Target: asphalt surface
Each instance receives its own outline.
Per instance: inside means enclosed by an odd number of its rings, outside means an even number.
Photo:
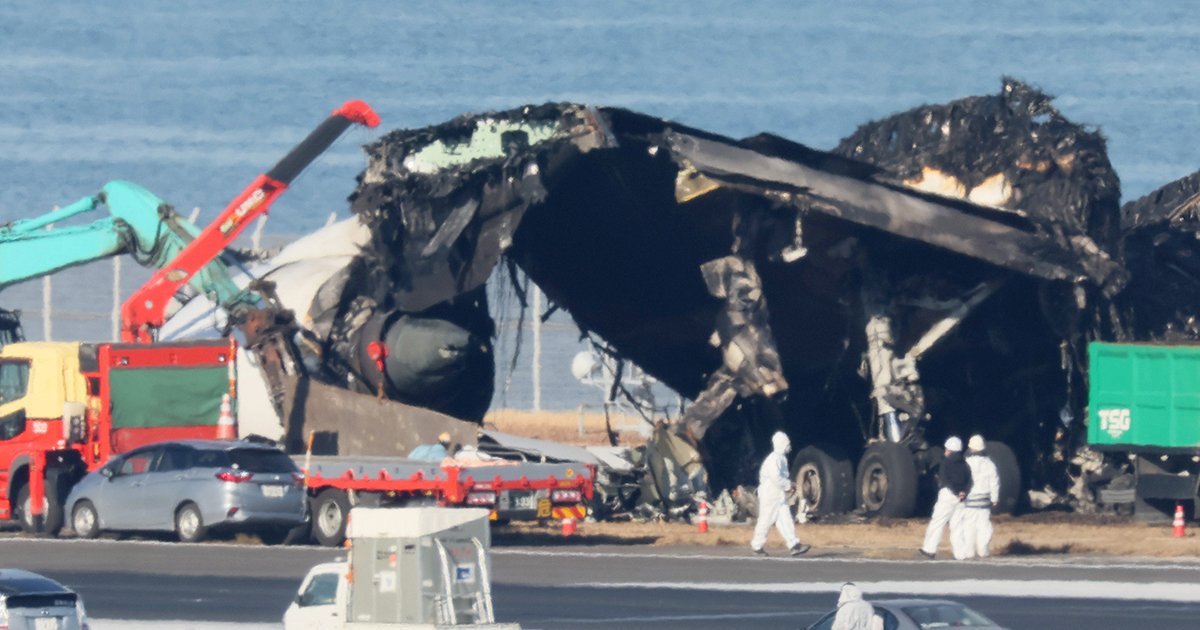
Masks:
[[[1074,558],[1070,562],[1012,558],[970,563],[877,561],[831,558],[753,558],[734,548],[597,547],[559,546],[551,548],[498,547],[494,552],[494,596],[498,620],[520,622],[524,628],[795,628],[807,626],[835,605],[837,587],[846,580],[856,581],[872,598],[887,595],[947,596],[965,603],[1009,628],[1192,628],[1200,614],[1200,563],[1187,558],[1171,562],[1137,562]],[[341,551],[307,547],[267,547],[219,543],[192,545],[153,542],[48,540],[0,537],[0,566],[24,568],[52,576],[81,592],[93,618],[157,620],[185,619],[230,622],[278,622],[307,570],[314,564],[343,556]]]

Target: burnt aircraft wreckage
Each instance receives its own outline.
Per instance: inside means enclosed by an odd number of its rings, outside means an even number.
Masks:
[[[316,379],[478,421],[493,390],[492,322],[483,288],[498,265],[519,268],[607,352],[635,364],[693,402],[672,426],[699,447],[715,491],[752,481],[771,432],[783,428],[798,446],[793,468],[811,504],[826,514],[864,508],[868,513],[902,516],[915,512],[946,434],[984,433],[1002,472],[1005,508],[1013,508],[1023,485],[1065,494],[1082,474],[1075,455],[1083,443],[1087,341],[1155,338],[1157,329],[1196,333],[1196,321],[1176,316],[1195,303],[1196,276],[1183,265],[1174,279],[1192,288],[1187,305],[1158,296],[1154,313],[1140,315],[1141,299],[1165,283],[1156,273],[1166,252],[1187,260],[1195,216],[1174,208],[1186,200],[1186,185],[1131,204],[1123,224],[1118,179],[1107,160],[1103,137],[1066,120],[1044,94],[1010,79],[998,94],[914,109],[862,127],[829,153],[767,134],[736,140],[622,109],[557,103],[461,117],[434,127],[392,132],[366,148],[369,161],[350,200],[358,219],[335,227],[352,246],[325,264],[292,269],[314,287],[285,300],[286,274],[271,278],[301,327],[303,364]],[[434,358],[421,369],[436,376],[436,387],[389,385],[396,373],[413,372],[413,348]],[[1129,250],[1138,265],[1126,265],[1119,253]]]
[[[909,515],[916,505],[920,477],[936,460],[936,444],[947,433],[980,432],[1013,448],[996,447],[1016,499],[1020,471],[1039,484],[1053,478],[1052,455],[1073,428],[1059,421],[1065,412],[1078,416],[1084,388],[1078,370],[1086,341],[1111,327],[1108,299],[1120,293],[1127,274],[1112,256],[1119,234],[1119,183],[1107,161],[1102,138],[1066,121],[1040,92],[1008,80],[1001,94],[919,109],[863,127],[831,154],[768,135],[735,140],[621,109],[560,104],[465,116],[439,126],[391,133],[367,148],[369,164],[351,201],[372,234],[364,255],[386,271],[386,293],[400,311],[419,312],[477,292],[503,258],[520,267],[584,331],[692,401],[678,426],[701,446],[715,488],[750,480],[769,433],[783,427],[802,448],[796,455],[798,471],[822,511],[845,511],[857,504],[885,515]]]

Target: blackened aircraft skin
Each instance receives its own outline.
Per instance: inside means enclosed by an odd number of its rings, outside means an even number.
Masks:
[[[1106,158],[1102,139],[1063,119],[1043,94],[1007,79],[1000,95],[923,108],[920,115],[940,121],[926,137],[907,137],[917,158],[901,163],[907,148],[880,146],[885,121],[866,126],[831,154],[766,134],[738,141],[631,111],[562,103],[461,117],[438,126],[392,132],[366,148],[370,160],[351,201],[373,233],[365,254],[382,269],[375,292],[388,295],[397,312],[421,313],[440,304],[456,304],[476,323],[486,318],[486,304],[461,300],[483,286],[501,260],[518,266],[586,332],[694,402],[683,420],[687,432],[703,446],[717,488],[753,479],[753,466],[772,431],[782,427],[799,444],[831,444],[851,458],[886,430],[882,408],[896,412],[903,441],[919,454],[945,434],[982,432],[1013,445],[1026,473],[1039,485],[1062,472],[1045,463],[1061,436],[1054,425],[1064,404],[1081,412],[1080,358],[1088,341],[1111,333],[1110,301],[1121,294],[1130,277],[1116,255],[1119,183]],[[870,321],[888,323],[887,351],[914,367],[879,386],[867,368]]]

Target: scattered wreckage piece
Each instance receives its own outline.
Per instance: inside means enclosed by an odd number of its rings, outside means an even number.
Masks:
[[[658,424],[645,444],[634,447],[579,447],[487,430],[480,431],[479,449],[485,453],[540,462],[577,462],[594,466],[596,470],[592,516],[598,520],[617,520],[628,519],[651,520],[678,519],[695,510],[698,501],[708,499],[707,471],[696,448],[675,434],[664,424]]]
[[[644,518],[664,518],[668,520],[680,518],[694,509],[697,501],[707,501],[709,497],[708,475],[699,450],[677,435],[664,424],[658,423],[644,446],[635,451],[634,463],[642,468],[644,473],[640,481],[640,493],[635,512]]]
[[[781,426],[801,443],[820,448],[841,472],[866,452],[851,490],[843,473],[823,475],[822,495],[806,498],[827,511],[842,507],[848,491],[872,512],[902,516],[915,510],[917,475],[934,464],[923,434],[976,431],[1020,445],[1023,465],[1030,473],[1044,445],[1046,408],[1063,406],[1062,343],[1093,295],[1113,295],[1124,284],[1124,272],[1088,230],[1105,237],[1108,224],[1090,217],[1117,181],[1102,153],[1032,153],[1027,177],[971,183],[971,191],[1007,190],[1011,200],[1032,189],[1039,204],[1064,192],[1077,201],[1063,217],[1016,207],[991,207],[913,189],[889,170],[766,135],[738,141],[622,109],[551,104],[457,118],[430,128],[392,132],[366,148],[370,159],[351,202],[372,233],[364,255],[383,269],[373,290],[403,312],[420,313],[479,291],[503,256],[514,262],[587,332],[694,402],[683,421],[707,461],[712,487],[722,490],[755,477],[760,447]],[[1025,150],[1080,137],[1079,128],[1055,116],[1036,127],[1047,110],[1039,107],[985,111],[993,125],[1028,118]],[[1058,171],[1077,166],[1087,186],[1058,188]]]

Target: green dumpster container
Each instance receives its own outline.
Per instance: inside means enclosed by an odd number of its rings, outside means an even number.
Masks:
[[[1200,451],[1200,345],[1117,344],[1096,342],[1089,345],[1089,374],[1088,441],[1097,450],[1162,451],[1167,452]]]

